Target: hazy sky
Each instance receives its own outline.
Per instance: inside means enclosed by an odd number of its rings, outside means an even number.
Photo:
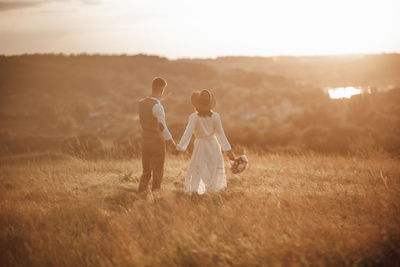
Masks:
[[[400,0],[291,0],[261,1],[209,0],[195,1],[171,0],[0,0],[0,54],[15,54],[41,52],[92,53],[134,54],[138,53],[155,54],[171,58],[184,57],[211,57],[227,55],[257,55],[261,56],[282,55],[307,55],[361,53],[400,52]]]

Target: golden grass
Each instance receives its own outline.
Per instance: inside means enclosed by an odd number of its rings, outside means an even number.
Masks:
[[[86,266],[207,266],[230,265],[242,266],[331,265],[385,265],[400,264],[400,160],[388,158],[364,158],[308,155],[290,156],[249,154],[250,164],[247,171],[239,175],[228,174],[228,189],[224,192],[213,195],[189,198],[182,193],[187,158],[170,156],[167,160],[162,197],[153,202],[151,197],[146,200],[136,198],[136,191],[141,169],[140,160],[108,160],[88,161],[59,156],[27,156],[0,160],[0,258],[2,266]]]

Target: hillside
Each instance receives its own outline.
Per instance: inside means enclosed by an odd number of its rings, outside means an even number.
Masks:
[[[235,146],[254,147],[268,151],[287,151],[312,150],[327,153],[346,153],[357,150],[367,142],[397,156],[400,152],[400,114],[398,104],[400,100],[400,55],[395,54],[324,57],[276,57],[272,58],[228,57],[212,59],[190,59],[170,60],[156,56],[138,55],[130,56],[84,55],[43,55],[0,56],[0,141],[3,145],[2,153],[37,150],[48,137],[56,143],[63,139],[86,134],[96,135],[108,147],[119,140],[130,138],[130,143],[137,143],[140,139],[137,111],[137,101],[148,94],[153,76],[164,76],[168,82],[167,92],[173,93],[171,100],[165,103],[168,124],[176,139],[180,137],[188,117],[193,110],[189,100],[192,91],[207,88],[215,92],[217,99],[216,111],[220,112],[229,139]],[[328,97],[325,88],[337,86],[361,86],[374,88],[373,94],[354,96],[350,99],[333,100]],[[43,137],[40,145],[32,146],[32,138]]]

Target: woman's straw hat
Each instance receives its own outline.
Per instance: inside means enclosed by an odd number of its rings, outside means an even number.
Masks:
[[[201,91],[197,91],[193,92],[191,98],[191,102],[195,108],[199,111],[207,111],[215,107],[216,103],[216,100],[214,94],[207,90],[203,90]]]

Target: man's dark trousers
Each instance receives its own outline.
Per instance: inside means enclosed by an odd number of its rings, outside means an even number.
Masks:
[[[142,162],[143,172],[140,180],[139,189],[138,188],[139,193],[146,191],[148,184],[150,180],[151,176],[153,176],[152,186],[152,190],[156,190],[160,189],[161,182],[162,182],[164,166],[165,159],[166,147],[165,141],[161,138],[157,139],[153,139],[147,140],[144,138],[142,145]]]

